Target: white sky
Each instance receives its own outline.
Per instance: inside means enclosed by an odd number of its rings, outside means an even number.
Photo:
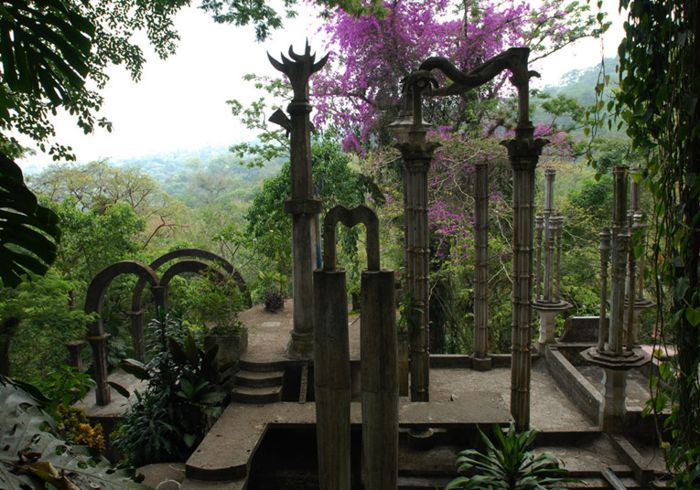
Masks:
[[[296,19],[290,19],[264,43],[255,43],[253,28],[216,24],[207,13],[193,7],[183,10],[176,18],[175,23],[181,37],[176,54],[162,61],[145,46],[147,62],[140,82],[133,82],[125,69],[114,68],[109,73],[111,78],[103,92],[105,101],[101,114],[113,122],[113,132],[97,129],[94,134],[84,135],[71,117],[59,115],[55,120],[58,141],[73,147],[79,162],[85,162],[101,158],[119,159],[180,150],[190,150],[212,146],[227,146],[233,143],[252,139],[255,135],[249,132],[232,116],[226,100],[237,97],[241,102],[254,100],[258,95],[251,83],[242,81],[241,77],[248,73],[273,75],[277,73],[267,61],[266,50],[277,57],[280,51],[286,51],[291,42],[301,51],[304,40],[307,36],[313,50],[320,50],[322,43],[316,30],[319,20],[311,12],[302,10]],[[565,72],[594,65],[601,60],[601,40],[583,39],[533,66],[543,75],[539,85],[555,84]],[[605,0],[604,7],[613,23],[604,40],[606,56],[613,56],[623,34],[621,17],[617,12],[618,0]],[[19,163],[25,167],[43,166],[51,161],[49,156],[38,151]]]

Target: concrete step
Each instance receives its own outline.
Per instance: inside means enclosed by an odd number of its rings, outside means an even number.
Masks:
[[[275,361],[259,362],[247,360],[243,358],[239,362],[239,369],[244,371],[255,372],[265,372],[284,371],[288,362],[284,360]]]
[[[432,490],[444,488],[450,480],[458,475],[450,477],[412,476],[399,476],[397,483],[397,490]],[[581,478],[580,481],[562,484],[561,487],[573,490],[610,490],[612,486],[602,477]],[[620,479],[627,490],[641,490],[641,488],[633,478],[625,477]]]
[[[268,387],[281,386],[283,382],[284,371],[255,371],[239,370],[235,376],[234,382],[236,386],[255,387]]]
[[[436,478],[412,476],[399,476],[397,482],[397,490],[432,490],[444,488],[451,478]]]
[[[281,401],[282,386],[262,387],[258,387],[236,386],[232,389],[231,394],[232,401],[240,403],[253,404],[262,404],[273,403]]]
[[[221,481],[207,481],[192,479],[188,478],[181,483],[179,489],[184,490],[245,490],[247,483],[247,478],[242,478],[237,480]]]

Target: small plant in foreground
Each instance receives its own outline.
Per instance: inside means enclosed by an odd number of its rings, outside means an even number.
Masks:
[[[529,451],[537,435],[537,431],[529,430],[520,433],[516,432],[513,423],[506,432],[498,426],[494,426],[493,431],[496,441],[496,445],[479,429],[481,438],[487,448],[485,453],[472,449],[465,450],[459,453],[457,458],[458,472],[462,475],[449,482],[444,490],[461,489],[500,490],[538,490],[563,488],[557,484],[573,481],[567,477],[568,472],[562,468],[562,461],[547,454],[535,454]]]

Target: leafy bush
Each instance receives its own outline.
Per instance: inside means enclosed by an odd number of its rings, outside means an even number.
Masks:
[[[244,301],[241,293],[232,277],[226,277],[222,279],[203,274],[196,278],[188,280],[181,279],[170,287],[172,292],[169,296],[170,310],[176,315],[187,319],[191,324],[203,327],[208,326],[221,326],[234,325],[237,321],[237,313],[243,309]]]
[[[149,330],[155,330],[151,336],[156,345],[151,347],[154,356],[146,365],[131,359],[122,362],[122,369],[148,382],[145,393],[136,393],[136,401],[128,413],[125,421],[116,434],[115,445],[124,452],[130,464],[136,466],[165,461],[181,461],[186,459],[197,446],[222,411],[228,395],[223,386],[227,380],[215,366],[216,348],[205,351],[198,347],[193,334],[180,322],[166,317],[149,323]],[[127,396],[123,387],[112,385]]]
[[[535,454],[529,451],[537,435],[537,431],[529,430],[517,434],[512,422],[507,432],[497,426],[492,429],[497,442],[494,444],[483,432],[479,431],[486,448],[486,454],[470,448],[460,452],[457,459],[458,471],[462,475],[450,481],[444,490],[461,489],[502,490],[560,488],[555,485],[571,480],[566,477],[567,471],[561,467],[561,461],[547,454]]]
[[[33,387],[0,376],[0,488],[42,489],[47,488],[72,489],[81,488],[100,488],[106,490],[116,490],[144,488],[131,480],[126,472],[113,470],[105,459],[94,459],[82,447],[72,445],[58,437],[56,423],[43,409],[49,401]]]

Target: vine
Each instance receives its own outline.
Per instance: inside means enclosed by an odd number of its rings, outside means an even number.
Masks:
[[[626,35],[619,47],[619,89],[606,107],[615,117],[618,130],[624,128],[632,141],[632,147],[644,157],[642,177],[654,200],[654,238],[652,246],[657,294],[659,333],[661,340],[675,343],[677,355],[659,367],[660,379],[655,380],[650,408],[657,414],[670,403],[671,414],[664,423],[671,440],[664,443],[676,488],[697,488],[700,481],[700,312],[699,266],[700,248],[700,106],[697,101],[700,90],[700,12],[697,0],[620,0],[620,8],[628,10],[628,18],[624,25]],[[598,98],[594,112],[603,111],[602,88],[596,87]],[[593,129],[601,124],[601,118],[595,117]]]

